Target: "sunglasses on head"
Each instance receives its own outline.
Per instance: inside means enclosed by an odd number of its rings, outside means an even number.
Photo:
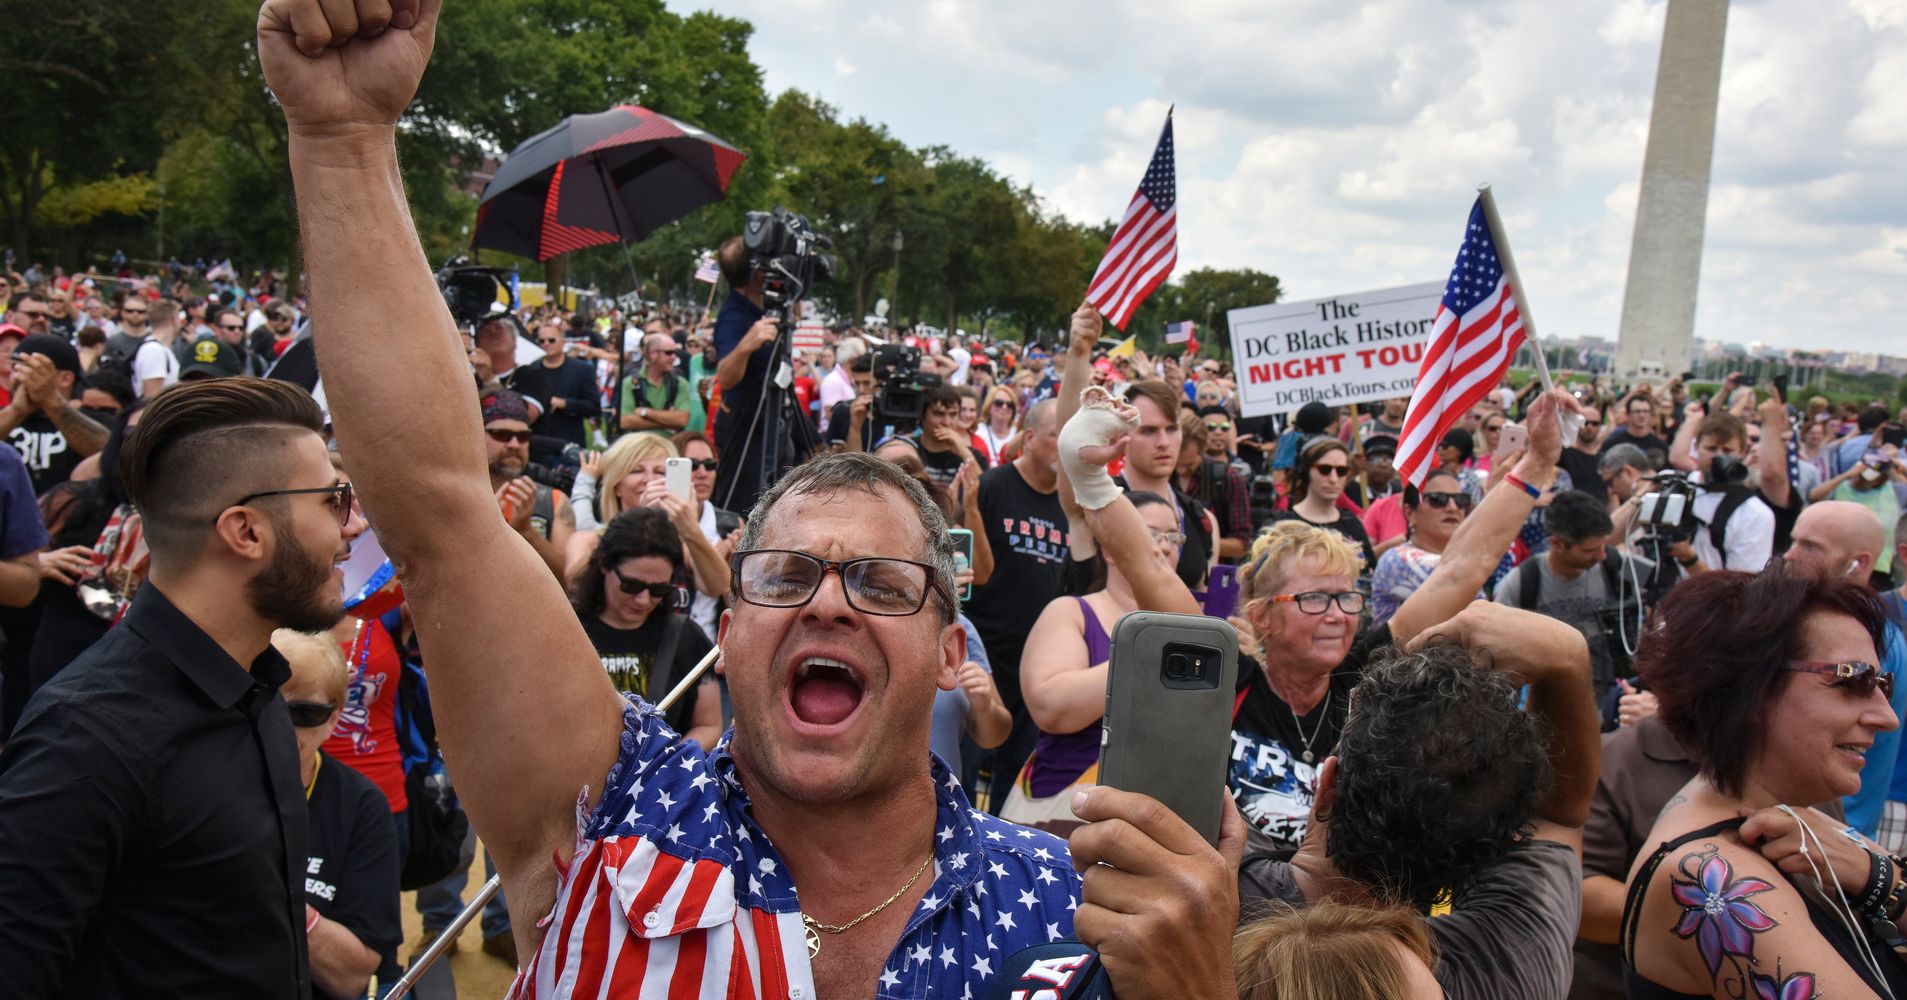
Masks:
[[[1782,669],[1786,671],[1818,674],[1830,677],[1830,686],[1845,688],[1859,697],[1869,697],[1877,688],[1891,702],[1895,679],[1894,675],[1882,673],[1876,664],[1857,661],[1832,662],[1826,661],[1798,661],[1791,661]]]
[[[296,728],[307,729],[325,725],[337,707],[336,703],[307,701],[289,701],[286,706],[292,723]]]
[[[1433,509],[1443,509],[1453,504],[1459,509],[1466,511],[1472,508],[1474,502],[1469,493],[1434,491],[1420,493],[1422,500]]]
[[[514,430],[486,428],[486,433],[494,440],[500,443],[511,443],[528,444],[531,437],[531,432],[527,430]]]
[[[632,596],[637,596],[645,593],[658,601],[672,596],[676,588],[672,582],[654,583],[638,579],[633,579],[623,575],[619,568],[612,567],[609,572],[617,578],[622,593]]]

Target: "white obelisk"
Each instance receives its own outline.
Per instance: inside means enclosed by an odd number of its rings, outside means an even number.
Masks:
[[[1673,376],[1690,365],[1728,4],[1727,0],[1668,0],[1620,327],[1616,371],[1621,378]]]

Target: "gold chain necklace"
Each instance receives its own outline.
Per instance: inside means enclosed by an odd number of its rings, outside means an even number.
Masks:
[[[908,891],[924,873],[934,856],[931,851],[907,882],[881,903],[843,925],[834,925],[821,922],[802,912],[807,947],[811,959],[817,955],[820,948],[820,936],[815,932],[820,931],[838,935],[845,932],[884,910]]]

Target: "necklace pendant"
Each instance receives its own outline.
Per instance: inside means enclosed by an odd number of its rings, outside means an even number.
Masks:
[[[1314,752],[1306,748],[1301,755],[1303,761],[1308,764],[1314,763],[1315,757]]]
[[[811,959],[818,955],[821,943],[819,933],[811,926],[807,926],[803,928],[808,953]]]

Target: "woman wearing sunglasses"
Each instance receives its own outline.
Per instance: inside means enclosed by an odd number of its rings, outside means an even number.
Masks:
[[[602,532],[601,540],[572,585],[572,605],[618,691],[640,695],[652,703],[659,701],[712,647],[706,635],[678,610],[675,578],[682,565],[682,541],[669,515],[657,507],[637,507],[618,514]],[[705,749],[713,747],[722,729],[720,692],[712,673],[706,674],[692,696],[681,699],[665,714],[670,726]]]
[[[1335,531],[1359,548],[1362,562],[1357,576],[1368,574],[1377,561],[1368,535],[1356,512],[1340,504],[1350,479],[1352,468],[1346,446],[1335,438],[1323,437],[1308,442],[1299,453],[1291,489],[1290,509],[1273,514],[1271,521],[1298,520]]]
[[[348,670],[341,648],[327,637],[281,629],[272,636],[272,644],[290,665],[290,677],[280,688],[295,732],[308,816],[305,919],[314,997],[362,997],[374,972],[386,982],[400,974],[395,952],[402,939],[397,838],[384,793],[368,778],[324,753],[321,747],[335,727],[345,702]]]
[[[1789,575],[1778,563],[1762,574],[1719,572],[1694,576],[1671,591],[1660,607],[1660,626],[1642,650],[1636,666],[1659,701],[1659,716],[1700,769],[1663,810],[1646,841],[1659,846],[1632,869],[1620,936],[1629,996],[1640,998],[1713,997],[1785,999],[1907,995],[1907,966],[1896,949],[1907,893],[1901,862],[1804,805],[1858,792],[1864,755],[1877,734],[1899,725],[1887,699],[1894,680],[1877,667],[1886,613],[1871,590],[1851,582]]]
[[[1426,478],[1422,492],[1412,486],[1405,486],[1402,502],[1407,524],[1406,541],[1383,552],[1372,579],[1371,600],[1373,626],[1387,622],[1407,598],[1427,580],[1440,561],[1445,547],[1472,507],[1470,496],[1462,492],[1456,478],[1438,471]]]
[[[990,468],[1001,464],[1007,445],[1017,434],[1016,419],[1019,412],[1018,393],[1008,386],[996,386],[988,392],[984,409],[974,433],[977,450],[982,452]]]

